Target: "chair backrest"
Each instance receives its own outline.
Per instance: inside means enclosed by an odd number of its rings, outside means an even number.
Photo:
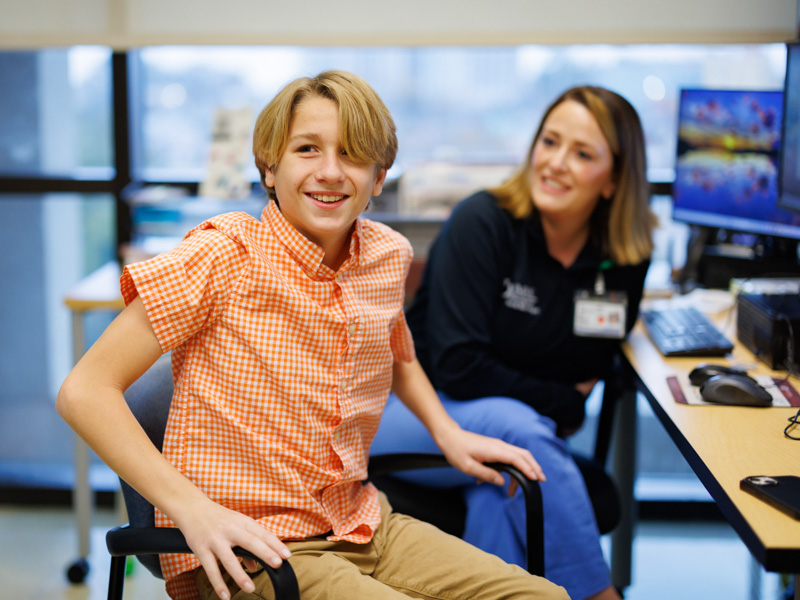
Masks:
[[[161,357],[135,382],[125,391],[125,399],[132,412],[151,440],[160,451],[162,447],[173,390],[171,359],[169,353]],[[124,481],[120,479],[129,521],[131,527],[155,527],[154,506]],[[157,577],[162,577],[158,555],[143,555],[137,557],[144,566]]]

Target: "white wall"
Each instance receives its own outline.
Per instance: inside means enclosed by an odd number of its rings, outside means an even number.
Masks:
[[[13,48],[83,44],[100,44],[120,48],[159,44],[390,45],[471,44],[661,43],[743,43],[782,42],[798,36],[798,0],[531,0],[345,0],[338,2],[327,0],[113,0],[0,0],[0,47]]]

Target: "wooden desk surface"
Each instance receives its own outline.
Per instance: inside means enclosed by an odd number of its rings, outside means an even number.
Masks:
[[[684,405],[675,402],[666,382],[668,375],[688,374],[699,362],[758,364],[752,374],[770,374],[771,370],[739,343],[735,335],[735,318],[713,319],[735,344],[734,352],[726,358],[664,358],[653,344],[639,322],[623,346],[624,354],[635,371],[640,383],[640,388],[674,441],[731,524],[756,558],[767,570],[788,573],[800,573],[800,522],[770,506],[739,488],[739,481],[749,475],[800,475],[800,442],[784,437],[787,419],[796,412],[796,408],[770,407],[766,408]],[[791,380],[794,387],[798,388],[798,380]]]
[[[84,312],[90,310],[123,310],[125,305],[120,292],[119,280],[121,272],[118,264],[112,261],[107,263],[79,282],[64,298],[64,304],[74,312]]]

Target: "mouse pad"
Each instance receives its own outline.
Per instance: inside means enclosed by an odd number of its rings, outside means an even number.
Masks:
[[[784,379],[767,376],[755,376],[754,379],[772,395],[774,407],[800,407],[800,395],[790,383]],[[693,386],[689,381],[688,376],[670,376],[666,380],[676,402],[683,404],[714,406],[725,406],[724,404],[710,403],[703,400],[700,395],[699,386]]]

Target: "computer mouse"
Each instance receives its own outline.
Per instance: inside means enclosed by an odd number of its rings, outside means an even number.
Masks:
[[[689,380],[692,385],[699,386],[711,377],[718,375],[742,375],[746,376],[746,370],[739,367],[733,367],[724,365],[704,363],[700,363],[689,373]]]
[[[700,386],[700,395],[704,401],[720,404],[739,406],[758,406],[763,407],[772,405],[772,397],[768,391],[747,375],[736,374],[713,375]]]

